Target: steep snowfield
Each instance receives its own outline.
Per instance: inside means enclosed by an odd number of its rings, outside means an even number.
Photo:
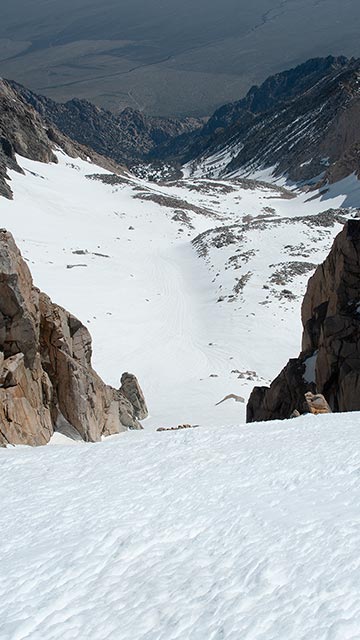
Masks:
[[[356,211],[319,213],[342,205],[348,196],[357,205],[357,184],[354,178],[334,186],[325,201],[277,186],[237,178],[230,181],[188,178],[161,186],[125,174],[116,177],[84,161],[71,159],[59,152],[59,165],[46,165],[19,158],[26,175],[11,173],[14,201],[0,201],[1,225],[12,231],[33,273],[35,284],[84,321],[93,335],[94,366],[107,382],[117,385],[124,369],[137,373],[151,411],[143,432],[129,432],[97,444],[75,443],[56,433],[50,447],[0,450],[0,493],[2,557],[0,576],[0,640],[357,640],[360,636],[359,560],[360,528],[360,413],[304,417],[292,421],[244,425],[244,405],[230,401],[214,406],[227,393],[247,396],[253,385],[271,378],[300,347],[300,302],[311,270],[325,257],[344,217],[356,215]],[[188,422],[200,428],[171,432],[154,432],[154,428]]]
[[[292,421],[217,428],[203,428],[169,433],[130,432],[100,444],[0,450],[1,545],[0,598],[0,640],[356,640],[360,637],[359,558],[360,534],[360,413],[302,417]]]
[[[333,199],[308,201],[308,194],[287,191],[279,187],[251,181],[212,181],[190,178],[162,186],[124,174],[114,179],[103,170],[85,161],[71,159],[59,152],[59,164],[42,164],[19,158],[26,175],[11,172],[14,201],[0,201],[1,225],[12,231],[32,271],[35,284],[87,324],[93,337],[94,366],[107,382],[118,386],[121,373],[126,370],[136,373],[144,389],[151,416],[145,423],[149,428],[187,423],[204,425],[231,424],[244,420],[244,405],[231,401],[215,406],[216,402],[231,393],[247,397],[253,385],[276,375],[288,358],[299,351],[301,333],[299,309],[302,295],[311,272],[307,271],[285,285],[272,285],[270,292],[262,288],[283,261],[299,260],[297,248],[304,243],[309,262],[318,263],[325,257],[340,226],[339,222],[325,229],[314,229],[302,218],[342,204],[345,196],[337,192]],[[199,256],[190,240],[214,227],[226,228],[236,224],[238,232],[247,225],[248,237],[234,246],[210,247],[205,259]],[[231,297],[233,287],[250,271],[252,276],[234,299],[217,302],[222,293]],[[281,298],[281,290],[289,288],[295,292],[295,299]],[[245,255],[244,261],[228,262],[240,249]]]

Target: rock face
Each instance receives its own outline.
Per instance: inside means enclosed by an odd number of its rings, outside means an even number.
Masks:
[[[177,154],[186,162],[192,160],[199,161],[228,146],[231,151],[229,158],[232,167],[236,168],[250,161],[255,162],[259,159],[268,164],[275,164],[289,154],[285,153],[294,141],[290,132],[297,125],[292,121],[299,117],[304,128],[304,118],[309,111],[314,121],[317,116],[316,110],[336,91],[337,78],[342,76],[354,63],[342,56],[337,57],[329,56],[311,59],[296,67],[276,74],[268,78],[259,86],[253,86],[242,99],[222,106],[217,109],[202,128],[172,141],[170,145],[164,145],[155,151],[159,157],[173,157]],[[334,80],[334,85],[324,98],[323,91],[326,84]],[[329,110],[322,122],[323,128],[328,126]],[[310,136],[305,135],[305,139],[309,145]],[[228,171],[225,161],[224,174]],[[300,143],[304,135],[299,135]],[[237,155],[236,146],[241,152]],[[312,131],[317,128],[315,122]],[[280,144],[281,150],[277,153]],[[289,156],[294,157],[295,152]],[[317,99],[319,104],[315,105]]]
[[[10,233],[0,229],[0,444],[17,444],[40,445],[48,442],[54,430],[63,430],[78,434],[84,441],[98,441],[101,436],[121,432],[128,428],[141,429],[138,418],[142,419],[148,415],[143,395],[135,376],[126,373],[122,378],[122,386],[118,391],[105,384],[91,367],[91,336],[79,320],[61,307],[51,302],[50,298],[33,286],[31,275]]]
[[[53,124],[45,122],[33,106],[29,105],[23,97],[6,81],[0,78],[0,196],[12,197],[11,189],[7,182],[8,178],[7,169],[23,172],[16,159],[16,154],[40,162],[58,162],[54,151],[56,147],[61,147],[69,157],[78,157],[92,160],[98,165],[117,173],[121,172],[121,168],[114,162],[98,154],[92,149],[83,146],[67,137]]]
[[[145,399],[136,377],[132,374],[125,372],[121,378],[121,384],[120,391],[131,403],[134,408],[135,414],[137,418],[141,420],[146,418],[148,415]]]
[[[298,358],[291,360],[269,387],[255,387],[250,397],[247,407],[247,422],[263,420],[288,418],[294,409],[301,411],[307,410],[304,397],[305,392],[322,393],[329,404],[332,411],[347,411],[360,410],[360,221],[352,220],[346,223],[343,230],[335,240],[329,256],[317,269],[309,281],[302,307],[302,317],[303,329],[302,350]]]
[[[360,136],[358,124],[360,113],[360,101],[358,87],[360,72],[360,60],[329,56],[310,60],[294,68],[270,77],[259,87],[252,87],[242,100],[221,106],[201,129],[183,135],[152,151],[159,157],[190,162],[189,168],[209,177],[224,177],[236,171],[253,173],[255,168],[276,167],[276,175],[285,175],[294,182],[302,181],[311,187],[317,184],[323,188],[353,173],[360,177]]]
[[[44,96],[38,95],[16,83],[12,82],[11,85],[24,100],[33,107],[49,123],[54,125],[66,135],[82,144],[92,147],[95,151],[112,159],[119,163],[131,164],[145,159],[150,152],[154,152],[159,145],[170,143],[175,137],[192,132],[202,126],[203,121],[195,118],[169,118],[148,116],[137,110],[128,107],[117,115],[97,106],[86,100],[74,98],[65,103],[58,103]]]

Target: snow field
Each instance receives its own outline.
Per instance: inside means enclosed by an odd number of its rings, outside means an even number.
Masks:
[[[289,307],[272,305],[267,309],[258,304],[264,297],[262,286],[269,262],[276,262],[283,245],[293,241],[294,232],[301,239],[305,234],[292,228],[252,234],[247,243],[257,251],[253,264],[244,265],[254,272],[242,304],[217,304],[219,282],[225,289],[233,287],[234,270],[225,271],[222,252],[212,252],[213,270],[196,254],[190,240],[207,229],[240,221],[244,215],[258,216],[268,206],[274,209],[274,216],[294,216],[315,213],[340,199],[324,203],[317,201],[306,203],[307,194],[298,194],[294,200],[282,199],[274,188],[261,185],[253,190],[231,182],[187,179],[170,185],[158,185],[123,174],[125,182],[113,185],[86,178],[89,174],[107,174],[104,170],[79,159],[74,160],[59,152],[59,164],[44,164],[18,158],[27,175],[11,172],[14,201],[1,200],[1,224],[13,233],[29,265],[36,285],[79,318],[90,330],[93,340],[93,365],[106,382],[118,387],[121,373],[127,370],[138,375],[152,416],[143,424],[149,428],[187,423],[204,425],[231,424],[245,420],[245,406],[228,400],[215,408],[215,403],[231,392],[247,398],[253,385],[266,381],[275,376],[290,356],[297,355],[300,342],[300,298]],[[183,202],[207,209],[203,214],[185,209],[193,228],[172,220],[175,210]],[[256,370],[256,380],[238,379],[236,371]],[[171,206],[140,198],[141,194],[151,198],[171,199]],[[324,253],[331,247],[332,234],[321,248]],[[305,287],[306,275],[299,289],[299,295]],[[214,283],[214,270],[219,272],[219,278]]]
[[[0,473],[2,564],[0,579],[0,638],[4,640],[190,640],[357,640],[360,636],[359,562],[360,526],[359,497],[360,457],[360,413],[304,417],[291,421],[157,433],[127,433],[95,445],[56,446],[37,449],[20,448],[0,450]]]
[[[253,385],[276,375],[283,364],[299,351],[301,294],[308,276],[291,284],[298,298],[290,303],[272,301],[263,306],[263,285],[272,273],[268,265],[289,259],[284,247],[314,241],[313,232],[297,220],[293,226],[251,231],[244,241],[244,251],[254,248],[255,254],[243,268],[254,273],[237,303],[216,303],[220,286],[229,293],[234,281],[234,272],[225,268],[233,248],[210,249],[207,262],[198,257],[190,241],[200,232],[264,213],[264,206],[274,208],[274,217],[299,217],[342,204],[346,187],[353,199],[357,189],[352,181],[335,186],[326,201],[306,202],[307,193],[288,201],[264,186],[251,190],[220,180],[211,187],[193,178],[165,187],[129,177],[126,184],[108,185],[84,177],[104,170],[59,154],[59,165],[45,165],[21,159],[26,176],[11,172],[14,201],[1,200],[1,225],[12,231],[34,276],[34,283],[87,324],[93,337],[93,365],[107,382],[117,386],[122,370],[137,373],[151,411],[143,432],[129,432],[95,445],[77,444],[56,433],[51,442],[59,446],[0,450],[0,486],[2,558],[0,574],[0,640],[356,640],[360,639],[359,556],[360,529],[359,490],[360,413],[302,417],[292,421],[243,425],[245,406],[229,401],[215,407],[215,403],[230,392],[247,397]],[[175,207],[133,197],[140,194],[181,199],[207,209],[206,215],[187,210],[193,229],[172,220]],[[311,262],[322,260],[339,228],[335,227],[312,247]],[[186,422],[201,425],[195,429],[158,433],[150,430]],[[256,369],[257,380],[238,379],[237,370]]]

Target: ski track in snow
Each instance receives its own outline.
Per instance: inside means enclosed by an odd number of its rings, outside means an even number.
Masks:
[[[210,429],[205,428],[167,433],[127,433],[100,444],[0,450],[0,476],[2,561],[0,579],[0,640],[321,640],[356,640],[360,637],[359,558],[360,530],[359,489],[360,467],[360,413],[302,417],[293,421]]]

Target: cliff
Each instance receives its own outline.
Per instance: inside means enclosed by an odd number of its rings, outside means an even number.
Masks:
[[[336,238],[329,255],[310,278],[302,307],[302,321],[303,327],[302,350],[298,358],[291,359],[270,387],[255,387],[249,399],[247,407],[247,422],[264,420],[288,418],[294,409],[305,410],[304,393],[308,391],[317,392],[324,395],[332,410],[341,412],[360,410],[360,220],[351,220],[346,223],[343,230]]]
[[[121,432],[129,429],[142,429],[139,420],[148,416],[144,397],[135,377],[127,373],[122,376],[120,389],[115,389],[105,384],[91,366],[91,337],[85,326],[66,310],[52,302],[48,296],[34,287],[30,272],[17,247],[11,234],[2,228],[0,232],[0,445],[13,444],[42,445],[48,442],[54,431],[59,430],[85,441],[98,441],[102,436]]]

